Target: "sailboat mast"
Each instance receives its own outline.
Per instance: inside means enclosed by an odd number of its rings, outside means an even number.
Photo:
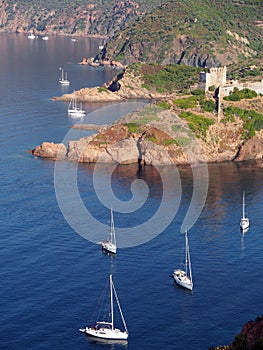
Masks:
[[[245,217],[245,192],[243,192],[243,204],[242,215],[244,219]]]
[[[113,211],[111,207],[111,227],[110,234],[110,238],[111,244],[112,242],[115,246],[116,244],[116,240],[115,231],[114,224]]]
[[[117,303],[118,307],[121,317],[124,327],[126,332],[128,333],[127,325],[126,324],[121,308],[119,300],[117,294],[115,287],[112,281],[112,285],[113,287],[114,293]]]
[[[187,230],[185,233],[185,245],[186,243],[185,252],[185,265],[186,265],[185,267],[186,271],[186,275],[187,277],[188,269],[188,243]]]
[[[112,286],[113,284],[112,279],[112,275],[110,275],[110,298],[111,314],[111,326],[113,331],[114,329],[114,321],[113,306],[113,299]]]
[[[190,254],[190,250],[188,242],[188,236],[187,238],[187,250],[188,256],[189,270],[190,279],[192,282],[192,274],[191,265]]]

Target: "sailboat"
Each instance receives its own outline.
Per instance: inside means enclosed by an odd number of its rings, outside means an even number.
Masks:
[[[243,199],[242,212],[242,216],[240,222],[240,227],[242,231],[246,230],[249,226],[250,223],[249,220],[250,219],[245,216],[245,192],[243,192]]]
[[[33,32],[30,32],[30,34],[28,36],[29,39],[35,39],[36,37]]]
[[[67,78],[67,74],[66,72],[64,77],[64,72],[62,68],[60,66],[59,70],[61,70],[61,77],[59,79],[59,83],[63,85],[69,85],[70,83],[70,82]]]
[[[116,239],[116,237],[114,225],[113,212],[111,207],[111,223],[109,239],[102,242],[101,241],[102,249],[111,253],[116,254],[117,250]]]
[[[180,269],[174,270],[173,275],[174,281],[181,286],[187,289],[191,290],[193,289],[192,272],[191,267],[190,252],[188,240],[187,231],[185,233],[185,271]]]
[[[104,321],[97,321],[94,326],[90,327],[86,326],[85,328],[80,328],[79,331],[87,335],[98,338],[102,339],[123,340],[127,340],[128,336],[128,331],[127,327],[121,308],[120,304],[115,287],[113,281],[111,274],[109,279],[110,295],[110,320]],[[114,303],[114,299],[116,300],[118,308],[124,328],[124,330],[121,330],[115,327]]]
[[[70,102],[68,106],[68,115],[71,117],[80,118],[84,117],[86,112],[82,108],[82,104],[81,102],[78,106],[77,101],[78,100],[74,97]]]

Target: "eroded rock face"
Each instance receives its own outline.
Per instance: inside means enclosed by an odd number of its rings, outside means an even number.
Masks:
[[[36,148],[32,150],[32,154],[35,156],[44,158],[55,159],[61,159],[65,158],[67,153],[67,149],[66,146],[62,143],[54,144],[56,143],[50,142],[43,142],[41,146],[37,146]]]
[[[241,161],[253,159],[263,159],[263,130],[257,132],[255,136],[251,139],[246,142],[240,149],[236,158],[235,161]]]
[[[259,317],[257,317],[254,321],[250,321],[245,324],[242,328],[241,333],[242,334],[246,335],[248,346],[250,349],[261,337],[263,340],[263,316]]]

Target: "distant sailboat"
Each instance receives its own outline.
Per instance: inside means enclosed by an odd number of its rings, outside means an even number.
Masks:
[[[77,99],[75,98],[73,98],[70,102],[68,106],[68,115],[71,117],[76,118],[80,118],[84,117],[86,113],[85,110],[82,109],[82,104],[81,102],[78,106]]]
[[[246,217],[245,212],[245,192],[243,192],[243,199],[242,212],[242,216],[240,222],[240,227],[242,231],[243,229],[243,231],[247,229],[248,228],[250,224],[249,219],[250,218]]]
[[[111,253],[116,254],[117,251],[116,238],[115,230],[114,225],[114,221],[112,207],[111,209],[111,225],[109,239],[102,242],[101,244],[103,249]]]
[[[185,233],[185,270],[181,270],[181,269],[174,270],[173,275],[174,281],[181,286],[187,289],[191,290],[193,289],[192,272],[191,267],[190,252],[188,240],[187,231]]]
[[[85,328],[80,328],[79,331],[89,336],[90,336],[102,339],[120,340],[127,340],[128,336],[128,331],[127,327],[121,308],[120,304],[115,287],[113,283],[112,275],[111,274],[109,279],[110,299],[110,311],[108,315],[109,319],[106,320],[104,319],[100,321],[96,321],[95,326],[91,327],[86,326]],[[121,330],[115,327],[114,300],[116,301],[121,318],[125,330]]]
[[[49,41],[49,37],[47,36],[43,36],[42,39],[47,41],[48,39]]]
[[[32,31],[28,36],[29,39],[35,39],[36,37]]]
[[[61,70],[61,76],[59,80],[59,83],[63,85],[69,85],[70,83],[70,82],[67,78],[67,74],[66,72],[64,77],[64,72],[62,68],[60,66],[59,70]]]

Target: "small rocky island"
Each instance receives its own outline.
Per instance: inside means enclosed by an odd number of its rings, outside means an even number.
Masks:
[[[198,84],[186,96],[177,92],[160,92],[146,85],[140,75],[136,75],[133,70],[124,70],[109,82],[101,87],[85,88],[74,93],[52,98],[56,101],[68,101],[74,97],[81,101],[95,102],[100,101],[125,101],[133,99],[146,99],[152,101],[146,107],[139,111],[127,115],[111,125],[105,126],[95,134],[91,136],[84,137],[76,141],[69,141],[68,145],[44,142],[32,150],[32,154],[39,157],[55,159],[67,159],[79,162],[112,162],[120,164],[129,164],[141,162],[145,164],[154,165],[161,164],[165,165],[207,162],[236,161],[255,159],[263,159],[263,98],[262,94],[249,95],[238,102],[220,99],[215,93],[216,85],[213,91],[209,91],[206,83],[202,90]],[[217,83],[221,79],[225,82],[226,69],[213,69],[214,78],[207,74],[209,84]],[[85,125],[78,124],[78,128],[88,129]],[[233,88],[228,91],[237,93],[238,89]]]

